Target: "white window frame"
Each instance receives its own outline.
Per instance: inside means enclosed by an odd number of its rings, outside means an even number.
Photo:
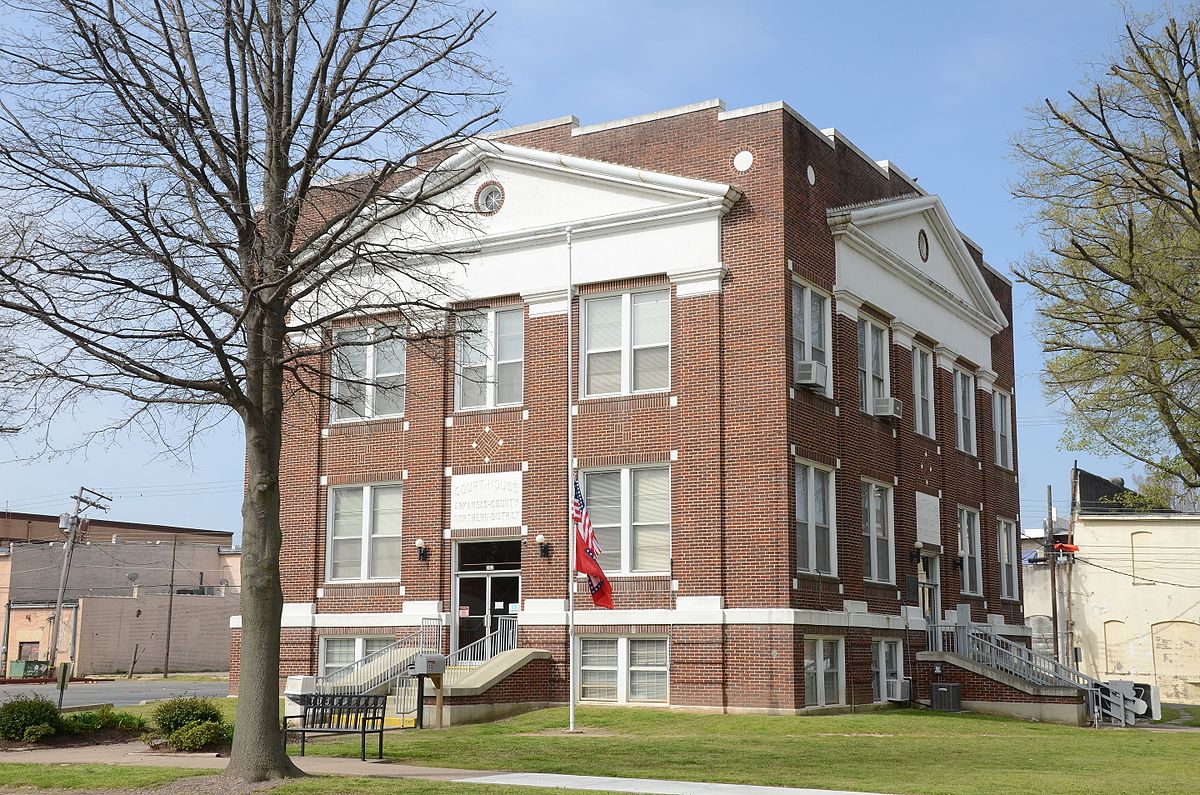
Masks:
[[[966,595],[983,596],[980,511],[975,508],[959,505],[957,514],[960,558],[961,593]],[[970,572],[975,574],[976,589],[970,589]],[[974,521],[968,521],[973,517]]]
[[[371,531],[374,513],[374,491],[379,488],[401,488],[401,506],[404,502],[403,484],[395,482],[375,483],[330,487],[327,492],[327,510],[325,560],[325,582],[401,582],[403,577],[403,553],[400,558],[401,574],[394,577],[371,577],[371,542],[373,535]],[[336,578],[332,577],[333,557],[333,541],[335,498],[334,493],[339,490],[352,490],[363,489],[360,565],[358,577]],[[403,551],[404,523],[404,512],[402,506],[400,532],[381,537],[401,538],[401,548]]]
[[[521,406],[524,402],[524,306],[510,306],[475,310],[461,313],[459,317],[473,315],[481,316],[484,321],[482,331],[456,336],[455,375],[455,410],[463,412],[485,410],[503,406]],[[462,366],[462,351],[464,345],[472,345],[481,349],[484,355],[486,370],[485,379],[486,383],[484,404],[464,407],[462,396],[463,377]],[[522,334],[522,345],[521,358],[500,360],[498,356],[497,330],[498,316],[507,313],[519,314],[521,318]],[[498,370],[501,364],[514,364],[521,363],[521,397],[518,401],[500,402]]]
[[[796,459],[794,463],[794,493],[797,502],[795,516],[795,536],[797,545],[796,570],[800,572],[832,576],[837,576],[837,569],[836,472],[832,469],[808,460]],[[817,566],[817,537],[815,521],[816,511],[816,471],[821,471],[827,475],[827,488],[826,503],[828,520],[830,569],[822,572]],[[800,490],[801,468],[806,468],[806,513],[810,530],[807,545],[808,559],[811,565],[807,567],[801,566],[799,531],[801,511],[800,498]]]
[[[804,282],[793,280],[791,285],[792,315],[792,351],[793,381],[798,363],[804,361],[818,361],[826,367],[826,384],[819,393],[832,398],[833,387],[831,298],[828,294]],[[811,301],[814,296],[822,300],[822,316],[820,320],[824,345],[820,358],[813,356],[812,337]],[[803,333],[798,338],[796,331],[798,324]]]
[[[671,645],[668,636],[660,634],[634,635],[585,635],[577,636],[576,643],[576,695],[581,703],[661,706],[670,703]],[[643,670],[665,670],[667,674],[667,688],[665,701],[638,700],[634,699],[630,695],[631,679],[630,673],[633,669],[630,658],[630,641],[635,639],[662,641],[667,645],[667,662],[665,668],[647,668]],[[583,643],[588,640],[616,640],[616,698],[612,700],[604,699],[586,699],[583,695]],[[612,670],[607,668],[598,670]]]
[[[863,477],[860,488],[860,503],[863,488],[870,489],[870,497],[867,502],[868,512],[862,518],[864,580],[869,582],[889,584],[894,584],[896,575],[895,557],[894,504],[894,493],[892,485],[869,479]],[[887,509],[883,518],[888,550],[888,574],[886,578],[879,576],[878,544],[879,530],[875,507],[876,503],[875,497],[878,490],[886,492]]]
[[[1012,398],[1010,393],[1002,390],[994,390],[992,397],[993,423],[993,434],[995,457],[995,464],[1011,472],[1014,468],[1013,454],[1012,419]]]
[[[672,528],[671,469],[667,464],[648,464],[628,467],[598,468],[582,472],[583,480],[582,485],[586,502],[587,492],[587,478],[591,475],[616,472],[620,472],[621,502],[621,563],[620,568],[612,571],[605,569],[605,575],[633,576],[659,576],[669,573],[671,563],[672,545]],[[668,531],[667,570],[632,570],[633,556],[633,471],[666,469],[668,482],[668,508],[667,527]]]
[[[873,690],[877,696],[874,703],[883,703],[888,701],[887,686],[888,681],[904,682],[904,665],[903,644],[902,640],[893,638],[874,638],[872,642],[872,678]],[[894,646],[897,664],[897,674],[895,678],[888,677],[886,665],[886,652],[888,646]]]
[[[358,422],[382,418],[398,418],[404,416],[407,396],[407,375],[406,370],[407,343],[403,338],[397,337],[386,340],[399,345],[402,352],[401,361],[405,362],[404,370],[382,374],[377,374],[376,345],[374,338],[378,330],[373,327],[346,327],[333,330],[334,337],[345,334],[364,333],[372,340],[369,344],[341,347],[335,347],[331,353],[331,391],[334,399],[330,401],[330,420],[331,424]],[[342,380],[338,378],[338,357],[345,351],[354,349],[363,350],[365,357],[365,365],[366,371],[363,377],[364,401],[364,416],[338,417],[337,412],[341,404],[336,402]],[[404,385],[392,391],[398,391],[400,396],[401,411],[389,414],[377,414],[375,410],[376,396],[376,380],[378,375],[385,377],[402,376],[404,380]]]
[[[913,376],[913,411],[915,432],[931,439],[936,439],[936,417],[935,380],[936,364],[933,351],[920,345],[914,345],[912,352]],[[928,402],[928,421],[922,415],[922,401]],[[924,376],[922,378],[921,363],[924,358],[926,365]]]
[[[862,338],[859,345],[859,360],[858,367],[860,391],[860,409],[873,416],[875,400],[890,397],[890,328],[876,320],[861,315],[858,319],[858,333]],[[879,353],[881,373],[877,375],[872,367],[876,346],[874,331],[880,331],[882,349]],[[875,394],[874,386],[877,377],[882,379],[882,394]]]
[[[805,635],[802,641],[803,657],[801,674],[804,678],[805,708],[818,708],[845,704],[845,678],[846,662],[844,637],[834,636],[815,636]],[[825,656],[823,646],[827,643],[835,643],[838,647],[838,667],[837,671],[838,685],[837,700],[831,704],[826,699],[824,680],[825,669],[824,664]],[[808,645],[809,641],[816,642],[813,663],[817,693],[816,703],[809,703],[810,694],[807,684]]]
[[[625,292],[588,295],[583,298],[579,321],[579,347],[578,378],[579,400],[637,394],[653,394],[670,392],[673,347],[672,306],[672,292],[670,286],[658,286]],[[639,390],[633,389],[633,369],[634,351],[638,349],[633,343],[633,295],[663,292],[667,298],[667,312],[668,340],[666,344],[667,352],[667,384],[662,387]],[[591,302],[620,296],[622,300],[621,335],[621,389],[616,392],[588,392],[587,368],[588,354],[614,351],[618,348],[600,348],[593,351],[589,347],[587,328],[588,313]],[[643,347],[663,347],[657,345]]]
[[[956,445],[959,450],[973,456],[977,454],[977,436],[975,400],[976,375],[956,366],[952,370],[954,377],[954,413],[956,433]]]
[[[1017,535],[1015,521],[998,516],[997,521],[997,537],[1001,598],[1006,599],[1017,600],[1019,591]]]
[[[355,645],[354,659],[348,665],[363,659],[366,655],[366,643],[373,640],[384,641],[389,645],[396,643],[395,636],[381,635],[355,636],[343,635],[323,635],[321,639],[319,657],[318,676],[324,676],[333,671],[328,670],[327,653],[327,645],[330,640],[353,640]],[[336,670],[346,666],[339,666]]]

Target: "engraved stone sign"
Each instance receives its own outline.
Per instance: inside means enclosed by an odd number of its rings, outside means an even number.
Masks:
[[[938,497],[924,493],[916,492],[916,518],[917,540],[923,543],[941,545],[940,514],[940,501]]]
[[[451,481],[451,529],[509,528],[522,526],[522,472],[503,472],[495,473],[452,475]]]

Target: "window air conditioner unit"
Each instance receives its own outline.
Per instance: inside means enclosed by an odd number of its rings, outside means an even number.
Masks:
[[[902,408],[902,401],[897,398],[891,397],[886,398],[877,398],[874,403],[874,414],[876,417],[893,419],[901,419],[903,415]]]
[[[911,679],[890,679],[886,680],[886,700],[890,702],[907,702],[910,700],[911,686]]]
[[[827,387],[827,368],[823,363],[814,361],[802,361],[795,364],[795,381],[796,385],[822,390]]]

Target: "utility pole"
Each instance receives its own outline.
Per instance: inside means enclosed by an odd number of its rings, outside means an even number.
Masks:
[[[168,678],[172,624],[174,591],[176,560],[178,540],[178,535],[173,535],[171,566],[169,581],[168,606],[166,622],[165,644],[163,670],[163,679]]]
[[[1052,492],[1052,485],[1047,485],[1047,514],[1045,540],[1045,553],[1050,569],[1051,613],[1054,659],[1060,663],[1058,603],[1058,598],[1056,577],[1057,559],[1054,538],[1054,516]]]
[[[80,513],[88,508],[94,508],[107,511],[106,502],[111,502],[111,498],[93,490],[81,486],[75,498],[75,508],[72,514],[63,514],[60,518],[60,529],[67,530],[61,573],[52,625],[51,643],[48,658],[50,671],[54,671],[57,661],[57,650],[64,598],[68,579],[73,550],[80,524]],[[75,614],[77,622],[78,610]]]

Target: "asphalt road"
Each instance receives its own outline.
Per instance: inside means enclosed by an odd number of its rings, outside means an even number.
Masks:
[[[64,706],[106,703],[121,706],[135,705],[143,701],[163,699],[181,695],[196,695],[204,697],[225,697],[228,693],[228,683],[223,681],[213,682],[196,682],[150,679],[146,680],[122,680],[88,683],[72,682],[67,689],[64,699]],[[52,684],[39,685],[0,685],[0,703],[18,695],[36,693],[57,701],[57,687]]]

